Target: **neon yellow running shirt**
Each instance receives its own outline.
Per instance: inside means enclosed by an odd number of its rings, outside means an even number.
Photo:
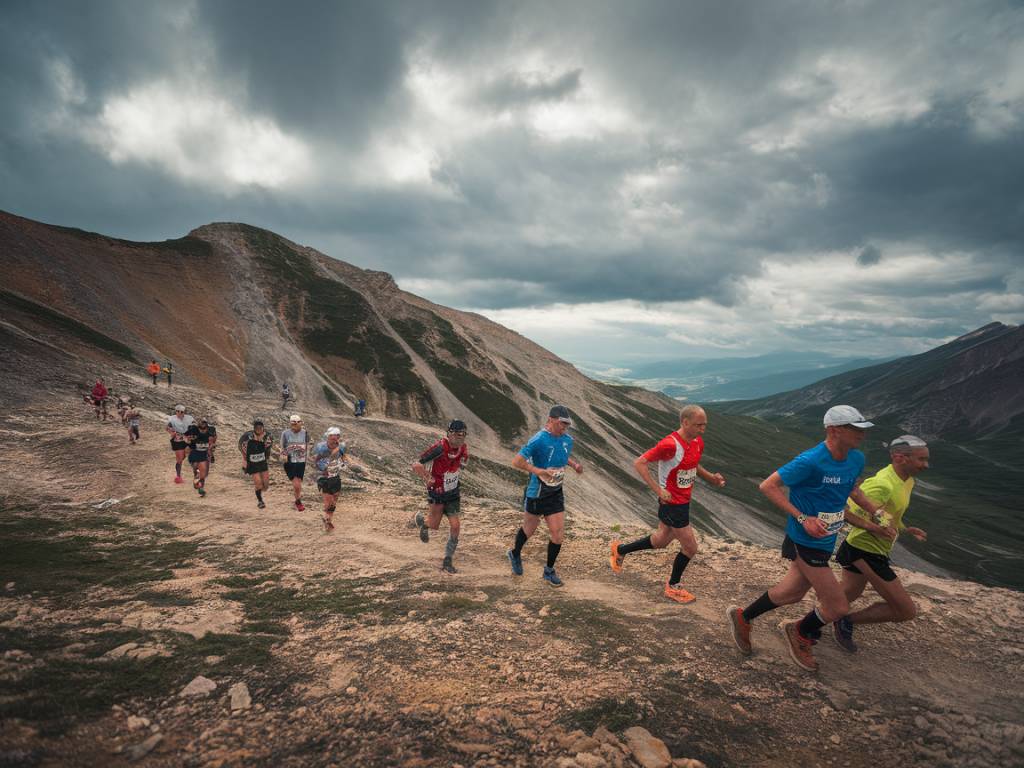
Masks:
[[[890,464],[862,483],[861,489],[870,500],[883,505],[880,511],[882,519],[875,521],[884,526],[894,526],[899,532],[906,529],[901,519],[909,505],[911,495],[915,482],[914,478],[909,478],[905,481],[900,478]],[[850,545],[864,551],[885,555],[891,552],[893,542],[857,527],[853,527],[846,540]],[[871,516],[851,500],[850,505],[853,512],[860,517],[870,520]]]

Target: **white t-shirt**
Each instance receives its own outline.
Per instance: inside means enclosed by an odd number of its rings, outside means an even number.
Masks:
[[[179,418],[176,414],[169,417],[168,424],[174,431],[180,435],[184,436],[190,426],[194,425],[194,420],[192,416],[187,414]]]

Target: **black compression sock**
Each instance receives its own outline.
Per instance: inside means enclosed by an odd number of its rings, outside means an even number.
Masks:
[[[549,541],[547,556],[547,565],[549,568],[553,568],[561,548],[561,544],[557,544]]]
[[[803,637],[808,638],[817,634],[822,627],[827,623],[820,618],[817,607],[806,615],[801,621],[798,627],[798,631]]]
[[[176,475],[180,477],[181,476],[181,472],[182,464],[180,463],[176,463],[175,465]]]
[[[622,556],[634,552],[653,549],[650,536],[647,536],[630,543],[618,546],[619,555]]]
[[[521,527],[517,532],[513,549],[513,551],[517,556],[521,554],[522,548],[529,539]]]
[[[764,594],[748,606],[742,613],[744,620],[748,622],[761,615],[779,607],[769,598],[767,591]]]
[[[681,552],[678,552],[674,561],[669,583],[671,585],[675,585],[679,583],[683,572],[690,560],[686,555]]]
[[[257,500],[262,502],[263,501],[262,496],[262,491],[260,490],[256,490],[255,493]]]

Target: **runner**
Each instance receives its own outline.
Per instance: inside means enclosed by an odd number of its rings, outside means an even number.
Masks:
[[[108,390],[102,379],[98,379],[91,391],[91,396],[94,407],[97,420],[101,419],[105,421],[108,417],[107,408],[107,401],[109,394]]]
[[[716,487],[723,487],[726,481],[720,473],[710,473],[699,465],[704,447],[702,435],[707,425],[707,414],[698,405],[687,405],[680,411],[680,428],[663,439],[654,447],[636,459],[634,467],[638,475],[655,493],[659,500],[658,514],[659,524],[655,533],[625,545],[616,540],[611,543],[610,563],[614,573],[621,573],[624,557],[629,553],[666,547],[672,539],[679,542],[681,551],[676,555],[669,580],[665,584],[664,596],[681,603],[690,603],[696,598],[681,586],[682,573],[697,552],[699,547],[689,520],[689,506],[693,485],[697,476]],[[652,477],[649,467],[650,462],[657,462],[658,477],[657,481]]]
[[[904,526],[903,516],[908,507],[917,475],[929,468],[929,450],[925,441],[913,435],[904,435],[893,440],[889,446],[891,463],[861,484],[860,489],[872,503],[882,506],[872,520],[867,518],[863,509],[855,503],[847,510],[846,521],[855,527],[837,551],[836,559],[844,568],[841,584],[847,601],[851,603],[860,597],[868,582],[883,599],[833,622],[833,634],[840,647],[851,653],[858,651],[852,635],[854,624],[909,621],[917,615],[916,607],[899,578],[892,570],[889,556],[898,533],[904,531],[923,542],[927,540],[927,533],[920,528]]]
[[[412,470],[425,482],[427,490],[427,514],[417,513],[415,521],[419,529],[420,539],[425,543],[429,541],[429,530],[438,530],[442,515],[447,518],[449,525],[449,534],[441,569],[450,574],[458,573],[452,561],[459,540],[460,528],[460,470],[468,462],[468,447],[465,442],[467,429],[464,421],[456,419],[449,423],[446,436],[427,448],[412,465]],[[427,463],[431,465],[430,472],[426,468]]]
[[[118,395],[116,401],[117,411],[123,426],[127,426],[127,412],[131,407],[131,397],[128,395]]]
[[[547,558],[542,578],[554,587],[560,587],[563,583],[557,574],[554,566],[562,544],[564,531],[564,497],[562,485],[566,465],[579,474],[583,472],[582,464],[570,458],[574,440],[567,432],[572,423],[569,411],[564,405],[555,405],[550,410],[545,427],[533,436],[513,458],[512,467],[532,475],[524,494],[522,524],[515,537],[514,547],[506,552],[514,575],[523,576],[521,554],[523,546],[539,525],[541,518],[545,520],[549,533]]]
[[[284,383],[281,388],[282,406],[282,410],[287,410],[288,403],[291,398],[291,391],[289,385],[286,383]]]
[[[210,425],[208,419],[202,417],[197,424],[192,424],[185,434],[190,450],[188,459],[193,471],[193,484],[198,493],[202,497],[206,496],[205,483],[213,457],[217,438],[215,428]]]
[[[152,378],[152,382],[154,386],[157,385],[157,380],[161,370],[160,366],[155,359],[152,359],[150,364],[147,367],[147,372]]]
[[[172,386],[172,377],[174,372],[174,368],[172,363],[169,360],[163,370],[166,375],[168,388]]]
[[[781,606],[798,602],[813,587],[819,604],[800,621],[780,623],[791,658],[798,666],[813,672],[818,666],[812,652],[813,637],[825,624],[843,617],[848,611],[848,601],[828,566],[835,544],[836,534],[843,526],[847,497],[852,498],[873,516],[878,505],[870,501],[855,484],[864,466],[864,455],[857,449],[871,424],[852,406],[840,405],[829,409],[823,418],[827,439],[801,454],[760,483],[760,489],[771,502],[789,515],[781,556],[792,561],[785,578],[744,609],[731,605],[726,611],[735,643],[742,653],[751,654],[751,623],[756,617]]]
[[[258,509],[267,507],[261,494],[269,488],[269,457],[272,447],[272,436],[266,432],[263,420],[256,418],[253,422],[253,429],[244,433],[238,441],[238,447],[243,459],[245,472],[253,478]]]
[[[301,512],[305,510],[302,500],[302,486],[306,464],[306,459],[309,448],[309,439],[307,431],[303,427],[303,422],[301,416],[293,413],[289,421],[289,429],[284,430],[281,435],[281,449],[285,459],[284,467],[286,475],[291,482],[295,498],[294,505],[297,511]]]
[[[347,464],[347,460],[345,455],[346,447],[341,441],[341,430],[336,427],[330,427],[325,434],[325,439],[317,444],[314,449],[313,454],[320,476],[317,481],[317,485],[322,494],[323,508],[323,523],[325,531],[330,532],[334,530],[333,519],[337,499],[341,489],[341,481],[340,474]]]
[[[169,417],[166,428],[171,437],[171,448],[174,452],[176,461],[175,466],[176,475],[174,481],[177,485],[183,483],[181,472],[188,446],[185,435],[194,422],[193,416],[186,414],[185,405],[178,404],[175,409],[175,414]]]
[[[125,415],[130,444],[134,444],[140,440],[140,431],[141,415],[138,409],[130,405]]]

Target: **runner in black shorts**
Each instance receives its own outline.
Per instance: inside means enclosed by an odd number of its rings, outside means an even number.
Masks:
[[[578,474],[583,472],[582,463],[569,458],[575,441],[566,431],[573,424],[569,411],[564,405],[555,405],[550,410],[545,428],[536,433],[513,458],[512,467],[532,475],[524,493],[522,525],[516,534],[514,547],[506,552],[514,575],[523,576],[521,555],[522,549],[528,539],[536,530],[542,517],[548,528],[550,537],[543,577],[552,587],[560,587],[563,583],[553,567],[561,548],[564,532],[564,496],[562,486],[566,466],[570,467]]]
[[[194,480],[193,484],[198,493],[202,497],[206,496],[205,483],[213,456],[217,438],[215,428],[211,426],[206,418],[201,418],[198,423],[190,426],[185,435],[190,449],[188,459],[193,471]]]
[[[840,618],[848,612],[848,603],[828,564],[835,545],[836,534],[843,527],[847,499],[852,498],[874,512],[875,507],[855,485],[865,464],[864,455],[857,449],[872,425],[852,406],[842,405],[828,409],[823,420],[827,438],[779,469],[760,484],[760,490],[777,507],[787,513],[786,537],[782,549],[783,557],[792,561],[786,576],[745,609],[732,605],[727,611],[735,643],[743,654],[751,653],[750,632],[753,619],[780,606],[798,602],[813,587],[819,604],[800,621],[784,622],[780,625],[791,659],[805,670],[816,671],[817,664],[812,651],[813,637],[826,623]]]
[[[699,548],[689,520],[690,501],[693,485],[697,477],[718,487],[726,485],[722,474],[708,472],[699,464],[704,448],[702,435],[707,426],[707,414],[700,406],[690,404],[680,411],[680,427],[635,460],[634,467],[637,473],[659,498],[659,528],[654,534],[625,545],[616,540],[611,543],[610,563],[614,572],[621,573],[624,557],[629,553],[666,547],[672,540],[678,540],[681,550],[675,557],[670,577],[665,586],[665,597],[681,603],[692,602],[696,598],[680,584],[683,572]],[[655,463],[658,474],[657,481],[652,477],[649,466],[651,462]]]
[[[269,488],[269,458],[272,447],[272,437],[266,431],[262,419],[254,419],[253,424],[253,429],[244,433],[238,441],[238,447],[243,459],[245,472],[253,478],[258,509],[267,507],[261,494]]]
[[[302,502],[302,486],[309,447],[309,439],[307,431],[303,427],[302,417],[294,413],[289,419],[289,428],[282,431],[280,449],[285,460],[284,469],[287,477],[292,484],[294,495],[294,505],[297,511],[304,511],[305,507]]]
[[[168,418],[166,430],[170,437],[171,448],[175,455],[175,468],[176,474],[174,480],[176,484],[184,483],[180,473],[185,460],[188,447],[185,436],[188,430],[194,423],[193,417],[186,414],[185,405],[178,405],[175,409],[175,413]]]
[[[458,573],[453,564],[453,556],[459,541],[460,527],[460,472],[468,460],[468,447],[465,441],[467,429],[464,421],[456,419],[449,423],[446,435],[422,452],[418,460],[412,463],[412,470],[425,482],[427,490],[427,514],[418,513],[415,520],[419,528],[421,540],[426,544],[429,540],[429,530],[437,530],[442,516],[447,518],[449,525],[449,535],[441,568],[448,573]],[[430,463],[430,472],[425,468]]]
[[[140,438],[140,433],[141,415],[138,409],[130,405],[125,415],[130,444],[135,444]]]

